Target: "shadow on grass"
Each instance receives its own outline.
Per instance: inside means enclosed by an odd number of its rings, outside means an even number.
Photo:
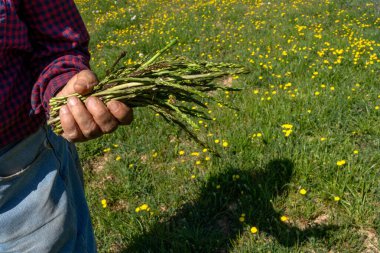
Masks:
[[[244,231],[251,226],[256,226],[262,232],[274,238],[281,246],[291,247],[299,244],[312,237],[317,238],[325,238],[329,231],[337,228],[330,226],[312,226],[303,230],[280,221],[281,213],[274,210],[272,203],[277,197],[287,197],[287,186],[292,178],[293,170],[293,165],[290,160],[272,160],[263,171],[255,172],[230,168],[226,172],[210,177],[202,189],[199,197],[193,202],[183,206],[178,213],[166,221],[153,226],[149,232],[133,238],[130,245],[121,252],[228,252],[232,242]],[[246,220],[242,223],[239,219],[244,212]]]

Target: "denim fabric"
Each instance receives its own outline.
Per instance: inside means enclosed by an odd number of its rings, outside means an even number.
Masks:
[[[68,253],[76,252],[81,253],[96,252],[95,242],[88,209],[84,195],[82,174],[75,148],[72,144],[57,136],[45,126],[34,134],[3,153],[0,158],[0,253],[17,253],[41,253],[50,252]]]

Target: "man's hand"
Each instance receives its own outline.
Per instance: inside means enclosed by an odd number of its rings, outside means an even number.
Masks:
[[[95,138],[103,134],[113,132],[120,124],[125,125],[130,124],[133,118],[133,110],[121,102],[115,101],[111,101],[105,104],[99,99],[95,97],[88,97],[83,104],[77,97],[73,96],[73,97],[68,98],[68,103],[60,109],[59,114],[63,131],[63,137],[72,142],[84,141]],[[74,93],[78,93],[82,95],[89,93],[98,82],[94,73],[88,70],[84,70],[71,78],[66,85],[56,96],[66,96]]]

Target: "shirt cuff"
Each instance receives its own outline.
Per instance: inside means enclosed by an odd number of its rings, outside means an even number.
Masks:
[[[42,105],[47,115],[48,116],[50,109],[50,104],[49,106],[50,99],[56,95],[67,83],[73,76],[77,74],[81,70],[71,70],[73,71],[66,72],[59,75],[51,79],[44,93],[43,101]]]

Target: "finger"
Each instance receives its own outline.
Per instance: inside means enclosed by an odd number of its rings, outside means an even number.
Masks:
[[[98,81],[96,76],[92,71],[88,70],[83,70],[77,74],[75,79],[73,80],[74,84],[73,82],[74,91],[79,94],[84,95],[92,91],[93,87],[96,85],[97,85]],[[70,82],[69,80],[68,84]]]
[[[99,99],[95,97],[88,97],[85,103],[88,110],[91,113],[94,120],[100,129],[102,133],[109,133],[115,130],[117,127],[119,123],[117,120],[111,113],[103,102]]]
[[[62,137],[63,137],[69,141],[72,142],[79,141],[83,141],[84,137],[81,132],[78,125],[77,125],[73,116],[67,106],[64,106],[60,109],[59,114],[61,124],[63,131]]]
[[[91,114],[87,109],[85,106],[77,97],[73,96],[68,98],[68,107],[72,115],[80,130],[85,138],[90,139],[100,136],[101,132],[93,118]]]
[[[94,73],[89,70],[83,70],[77,74],[72,77],[62,89],[61,91],[57,93],[57,97],[62,96],[67,96],[74,93],[78,93],[84,95],[92,91],[93,87],[98,83],[97,79]]]
[[[111,113],[121,124],[126,125],[130,125],[133,120],[133,112],[132,108],[129,107],[123,103],[118,101],[111,101],[107,103],[107,107]]]

